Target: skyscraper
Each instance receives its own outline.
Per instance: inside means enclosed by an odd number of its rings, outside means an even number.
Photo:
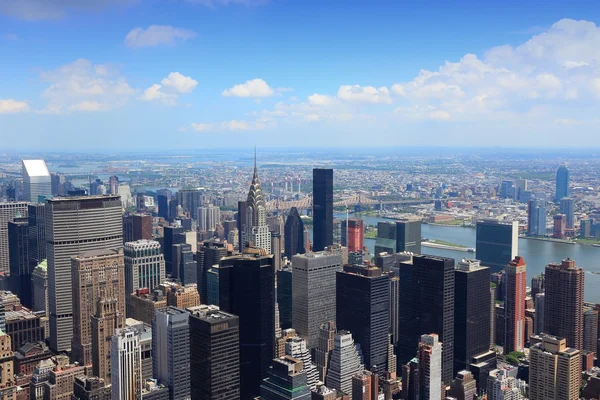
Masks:
[[[0,201],[0,271],[6,274],[10,273],[9,253],[8,226],[8,222],[12,222],[16,218],[28,217],[28,204],[25,202],[15,202],[1,203]]]
[[[446,344],[442,350],[442,345],[437,334],[433,333],[432,334],[422,335],[419,343],[417,356],[419,368],[419,384],[422,399],[436,400],[442,398],[442,374],[443,366],[442,355],[447,349]]]
[[[333,350],[336,331],[335,322],[331,321],[321,325],[319,329],[319,336],[317,346],[314,350],[314,360],[319,374],[319,378],[322,382],[326,382],[326,377],[329,366],[331,354]]]
[[[274,270],[272,266],[272,256],[245,254],[241,256],[227,257],[221,260],[219,275],[219,306],[223,311],[239,316],[240,329],[240,361],[241,399],[247,399],[258,395],[261,380],[265,378],[274,355],[275,333],[275,293]]]
[[[541,341],[532,345],[530,349],[529,390],[529,400],[536,400],[561,399],[568,400],[576,400],[580,398],[579,393],[581,382],[581,356],[579,350],[568,347],[565,339],[542,334]]]
[[[490,285],[490,275],[489,268],[482,266],[478,260],[462,260],[458,265],[455,271],[455,296],[454,319],[454,366],[455,372],[468,369],[473,357],[489,351],[490,347],[490,312],[491,308]]]
[[[314,226],[313,235],[313,251],[321,251],[333,243],[333,169],[323,169],[315,168],[313,171],[313,222]]]
[[[552,237],[556,238],[561,239],[565,238],[566,230],[566,216],[563,214],[558,214],[553,216],[553,232]]]
[[[214,265],[219,264],[219,261],[228,254],[228,251],[225,243],[215,239],[203,241],[196,254],[197,270],[197,285],[200,295],[202,303],[209,304],[212,303],[207,302],[208,294],[208,272]]]
[[[46,259],[46,249],[45,216],[45,203],[40,204],[38,203],[28,205],[28,225],[29,245],[28,243],[29,251],[29,271],[32,271],[42,260]]]
[[[158,208],[158,216],[164,219],[165,220],[169,220],[169,197],[165,194],[158,194],[157,196]]]
[[[320,325],[329,321],[335,321],[336,315],[336,272],[342,271],[342,261],[340,255],[333,252],[326,251],[297,255],[292,258],[292,326],[300,337],[306,340],[309,348],[316,347],[318,338]]]
[[[183,228],[174,226],[165,226],[164,228],[163,251],[165,263],[165,272],[168,274],[172,274],[174,268],[172,264],[173,258],[173,244],[178,244],[180,239],[178,235],[183,232]]]
[[[416,339],[413,335],[411,339],[415,350],[418,337],[434,332],[438,334],[440,339],[444,344],[444,351],[442,355],[442,379],[444,383],[450,384],[454,377],[453,371],[454,351],[454,309],[455,305],[454,294],[455,276],[453,259],[433,256],[422,255],[413,257],[413,272],[412,283],[413,287],[412,304],[408,303],[407,307],[414,307],[414,319],[411,324],[412,329],[405,333],[404,328],[400,328],[400,337],[407,334],[418,335]]]
[[[88,251],[72,258],[72,288],[73,304],[72,357],[82,365],[87,366],[93,363],[92,354],[93,332],[90,320],[92,316],[102,317],[102,310],[98,310],[98,306],[105,306],[104,301],[116,301],[115,310],[117,317],[123,319],[122,326],[125,318],[125,294],[123,254],[119,251],[102,249]],[[106,332],[110,338],[114,331]],[[100,337],[99,340],[106,340],[106,337]],[[109,377],[96,375],[104,379]]]
[[[400,281],[398,277],[395,276],[390,278],[389,283],[389,323],[390,329],[391,343],[395,346],[397,345],[399,334],[399,325],[400,289]]]
[[[18,296],[24,306],[31,308],[31,278],[29,258],[28,218],[15,218],[15,220],[8,223],[9,251],[9,265],[10,269],[9,284],[10,290]]]
[[[204,206],[198,209],[198,230],[208,232],[214,231],[216,227],[220,222],[221,217],[220,208],[212,205]]]
[[[43,260],[39,265],[35,267],[32,273],[32,311],[44,311],[47,318],[48,314],[48,280],[47,261]]]
[[[311,400],[311,392],[306,383],[306,371],[304,370],[302,361],[289,356],[273,359],[272,365],[268,372],[268,376],[263,382],[260,387],[260,400]]]
[[[535,319],[534,334],[538,335],[544,332],[544,317],[545,311],[544,307],[545,301],[545,293],[538,293],[535,297],[534,303],[535,311]]]
[[[172,277],[183,285],[197,284],[197,263],[194,259],[194,255],[191,244],[186,243],[178,243],[172,245]]]
[[[421,227],[422,223],[421,220],[405,220],[403,221],[397,221],[396,224],[397,235],[396,240],[396,253],[401,252],[409,252],[417,254],[421,254]]]
[[[352,393],[352,376],[360,372],[364,369],[362,362],[362,356],[359,345],[355,344],[351,332],[341,330],[337,333],[334,338],[329,367],[327,371],[325,383],[329,387],[348,394]]]
[[[377,400],[379,392],[378,375],[369,371],[365,370],[355,374],[352,378],[352,400]]]
[[[598,332],[598,310],[592,309],[585,312],[583,316],[583,350],[596,354],[597,354]]]
[[[389,330],[389,275],[383,275],[380,269],[374,266],[362,266],[344,265],[343,270],[336,273],[336,323],[338,328],[352,332],[355,341],[361,345],[366,369],[382,374],[387,369],[387,352],[389,340],[388,334]]]
[[[396,253],[397,241],[397,228],[393,222],[383,221],[379,221],[377,228],[377,236],[375,246],[374,248],[375,254],[379,254],[385,252],[389,254],[393,254]]]
[[[531,199],[528,204],[528,227],[527,234],[535,236],[545,236],[547,229],[546,224],[547,220],[546,199]]]
[[[574,205],[574,198],[565,197],[560,199],[560,213],[566,215],[566,229],[573,230],[575,226]]]
[[[312,362],[310,350],[306,345],[306,341],[297,336],[296,337],[288,338],[285,344],[285,355],[290,356],[302,361],[304,370],[306,374],[306,384],[310,389],[314,389],[319,379],[318,371],[316,365]]]
[[[130,309],[129,298],[137,289],[146,288],[153,290],[165,280],[165,263],[160,244],[156,241],[141,240],[133,242],[128,242],[124,244],[125,291],[127,300],[127,306],[128,314]]]
[[[111,357],[111,338],[117,330],[123,328],[125,324],[125,318],[124,309],[117,296],[103,296],[96,299],[96,310],[95,314],[91,316],[91,331],[93,375],[101,379],[106,380],[110,379],[111,369],[110,361]],[[124,298],[121,293],[118,297]],[[121,277],[121,288],[123,287]]]
[[[255,154],[253,178],[245,205],[245,224],[242,232],[243,242],[243,246],[251,245],[264,250],[269,254],[271,251],[271,235],[266,220],[267,215],[266,205],[257,171],[256,158]]]
[[[51,177],[45,162],[44,160],[22,160],[23,168],[23,190],[24,200],[29,202],[36,203],[38,202],[38,195],[43,197],[52,195]]]
[[[584,283],[584,273],[583,269],[575,265],[575,260],[566,259],[559,263],[552,263],[547,265],[545,271],[545,281],[544,322],[544,333],[566,339],[567,346],[582,350],[583,346],[583,305]]]
[[[450,394],[458,400],[473,400],[477,394],[477,387],[476,382],[471,372],[466,370],[458,372],[456,377],[451,385]]]
[[[505,329],[504,352],[507,354],[513,351],[523,351],[525,344],[525,307],[526,285],[526,263],[522,257],[518,256],[506,266],[506,295],[504,307],[505,313]]]
[[[123,328],[118,330],[112,338],[111,343],[111,377],[112,399],[129,400],[140,400],[142,388],[142,369],[140,339],[138,332],[133,328]]]
[[[304,225],[296,207],[292,207],[290,213],[287,217],[284,230],[285,232],[284,236],[285,246],[284,244],[286,258],[287,257],[290,261],[295,254],[303,254],[306,252],[304,244]]]
[[[152,348],[153,376],[168,386],[171,400],[190,400],[190,347],[189,312],[175,307],[169,307],[161,310],[156,310],[155,317],[152,324]]]
[[[190,329],[191,395],[193,400],[240,400],[240,384],[239,363],[240,359],[239,344],[239,318],[232,314],[221,311],[216,306],[200,306],[187,309],[192,314],[189,318]]]
[[[68,351],[71,347],[71,340],[73,336],[73,306],[71,257],[91,250],[108,249],[119,249],[122,245],[122,209],[121,202],[118,196],[89,196],[85,197],[56,198],[47,200],[45,219],[46,228],[49,286],[50,336],[50,347],[56,351]]]
[[[563,165],[558,168],[556,175],[556,189],[555,200],[558,204],[562,198],[569,197],[570,193],[569,186],[570,175],[567,167]]]
[[[482,265],[489,267],[491,272],[497,272],[503,269],[518,253],[518,222],[516,221],[506,223],[494,219],[477,221],[476,244],[476,254]]]
[[[362,250],[364,246],[364,224],[362,220],[353,218],[354,219],[342,220],[341,223],[341,245],[348,247],[348,252],[357,252]]]

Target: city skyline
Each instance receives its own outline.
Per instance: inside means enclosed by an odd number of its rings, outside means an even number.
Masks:
[[[475,9],[459,2],[431,5],[383,1],[374,6],[360,1],[332,2],[305,1],[301,5],[285,0],[188,1],[158,2],[109,0],[72,6],[71,2],[28,0],[17,3],[0,1],[0,48],[7,57],[0,72],[6,88],[0,95],[0,137],[11,151],[28,146],[50,149],[103,149],[134,146],[144,149],[174,149],[200,139],[205,147],[219,147],[202,139],[216,134],[230,136],[235,147],[255,145],[289,146],[290,138],[308,147],[337,146],[364,142],[368,146],[420,146],[424,134],[439,146],[496,146],[500,145],[576,147],[594,139],[595,113],[600,93],[600,81],[597,77],[600,28],[596,25],[600,15],[582,0],[568,6],[555,2],[542,10],[510,1],[499,7],[481,5]],[[575,134],[579,140],[561,141],[564,136]],[[27,141],[11,140],[26,135]]]

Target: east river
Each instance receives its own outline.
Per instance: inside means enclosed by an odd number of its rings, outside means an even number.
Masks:
[[[518,254],[524,258],[527,264],[528,287],[532,277],[543,273],[546,265],[551,262],[558,262],[565,258],[570,258],[576,261],[577,265],[583,268],[585,272],[585,301],[600,303],[600,276],[591,272],[600,272],[600,247],[520,238]],[[441,240],[469,247],[475,249],[476,235],[476,230],[472,228],[422,224],[422,234],[424,238]],[[422,253],[452,258],[458,261],[464,258],[476,258],[476,253],[427,247],[422,247]],[[393,221],[385,218],[361,216],[366,225],[372,225],[376,226],[378,221]],[[365,239],[365,245],[374,253],[375,239]],[[337,218],[346,218],[341,213]]]

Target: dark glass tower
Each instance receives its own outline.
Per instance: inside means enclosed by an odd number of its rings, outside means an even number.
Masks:
[[[313,240],[313,251],[321,251],[333,243],[333,169],[313,169],[313,219],[314,223]]]
[[[199,246],[196,254],[197,270],[197,286],[202,304],[209,304],[207,300],[208,299],[208,295],[207,272],[214,266],[212,265],[219,264],[220,259],[226,256],[228,252],[224,242],[212,239],[202,242],[202,246]]]
[[[170,219],[169,218],[169,198],[164,194],[160,194],[157,196],[158,210],[158,216],[163,218],[166,220]]]
[[[165,269],[167,274],[173,274],[173,267],[172,263],[173,259],[173,244],[178,243],[177,235],[183,232],[183,228],[178,227],[164,226],[164,234],[163,251],[165,262]]]
[[[200,306],[188,309],[191,313],[189,320],[190,329],[191,391],[192,399],[201,400],[240,400],[239,347],[239,320],[237,316],[224,312],[213,306]]]
[[[45,224],[44,220],[45,216],[45,204],[28,204],[29,244],[29,271],[31,271],[45,259],[46,259],[46,241]]]
[[[238,236],[239,234],[238,250],[242,251],[244,247],[244,238],[242,232],[244,232],[245,227],[246,223],[246,201],[238,201],[238,205],[237,220]]]
[[[351,331],[356,342],[361,344],[366,369],[382,374],[386,370],[389,335],[389,275],[383,275],[380,269],[374,266],[363,266],[345,265],[343,271],[338,271],[336,275],[336,324],[338,329]]]
[[[400,221],[396,222],[397,235],[396,238],[396,252],[411,252],[415,254],[421,254],[421,221],[410,221]]]
[[[311,391],[307,384],[307,380],[306,371],[304,370],[302,361],[290,356],[286,356],[272,360],[274,361],[269,371],[269,376],[265,379],[260,388],[260,400],[311,400]]]
[[[491,316],[490,275],[489,268],[480,265],[479,261],[473,260],[462,260],[455,271],[455,286],[454,331],[455,344],[454,349],[454,365],[455,371],[461,371],[469,368],[473,357],[489,351],[490,347],[490,326]]]
[[[29,267],[29,253],[28,222],[28,218],[15,218],[13,222],[8,222],[9,261],[10,273],[9,281],[10,290],[18,296],[24,306],[31,308],[32,299],[31,290],[32,285],[31,280],[31,275]]]
[[[277,300],[279,308],[280,318],[280,325],[281,329],[287,329],[292,327],[292,269],[287,267],[277,271]]]
[[[491,219],[477,222],[476,233],[476,254],[482,265],[489,267],[492,273],[500,271],[518,254],[518,222],[501,222],[497,220]]]
[[[284,244],[286,258],[287,257],[290,261],[295,254],[303,254],[306,252],[304,244],[304,225],[296,207],[292,207],[285,223],[284,234],[285,246]]]
[[[569,187],[570,176],[568,168],[565,166],[560,166],[557,171],[556,176],[556,185],[555,200],[558,204],[562,198],[569,197],[570,192]]]
[[[186,285],[194,283],[197,283],[197,264],[194,260],[194,255],[190,244],[186,243],[179,243],[172,246],[172,267],[173,269],[172,274],[174,278],[181,282],[182,285]]]
[[[400,329],[398,351],[400,364],[406,364],[416,353],[419,339],[422,334],[437,333],[443,345],[442,362],[442,381],[448,385],[453,381],[454,341],[454,294],[455,276],[453,259],[426,255],[413,256],[412,266],[400,263]]]
[[[274,270],[272,266],[272,256],[262,256],[245,254],[241,256],[227,257],[221,260],[219,275],[219,303],[221,310],[239,316],[240,332],[240,361],[241,399],[250,399],[259,395],[261,382],[266,376],[274,356],[275,332],[275,293]]]

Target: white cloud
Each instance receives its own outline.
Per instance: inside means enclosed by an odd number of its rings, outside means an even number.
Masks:
[[[437,110],[430,113],[429,114],[429,118],[435,120],[446,120],[450,119],[451,115],[447,112],[442,110]]]
[[[162,79],[160,84],[154,84],[146,89],[138,99],[142,101],[160,101],[165,104],[170,105],[174,105],[181,94],[191,93],[199,83],[197,81],[188,76],[185,76],[178,72],[171,72],[166,78]]]
[[[180,93],[188,93],[194,90],[198,83],[198,82],[190,77],[185,76],[178,72],[172,72],[165,78],[161,82],[162,85],[167,88],[170,88]]]
[[[221,123],[221,128],[225,130],[237,131],[240,130],[248,130],[250,129],[250,125],[246,121],[238,120],[233,120],[229,121],[225,121]]]
[[[554,122],[555,125],[579,125],[583,124],[583,122],[578,120],[566,118],[562,118],[560,119],[556,119]]]
[[[70,64],[64,65],[52,71],[46,71],[41,74],[42,80],[48,82],[49,86],[43,91],[41,97],[49,102],[41,112],[56,114],[67,110],[88,111],[94,111],[105,110],[124,105],[135,92],[116,68],[109,65],[95,64],[85,59],[80,59]],[[93,103],[105,105],[99,108],[92,106]]]
[[[223,96],[244,97],[260,98],[265,97],[269,97],[274,95],[274,91],[263,79],[257,78],[255,79],[249,80],[242,84],[238,84],[229,89],[224,90],[222,94]]]
[[[190,125],[191,129],[197,132],[208,131],[213,129],[213,127],[211,124],[201,123],[191,123]]]
[[[321,116],[318,114],[308,114],[304,116],[304,119],[309,122],[315,122],[321,120]]]
[[[390,91],[385,87],[376,88],[372,86],[348,85],[341,85],[338,91],[338,97],[342,100],[351,102],[374,103],[391,103]]]
[[[101,111],[105,110],[109,108],[108,105],[99,103],[100,102],[92,101],[83,101],[83,102],[76,104],[73,105],[69,107],[69,110],[74,111],[91,111],[89,112]]]
[[[137,2],[139,0],[0,0],[0,14],[24,20],[41,20],[58,19],[63,17],[72,12],[91,11],[96,11],[115,6],[126,6]]]
[[[137,48],[144,47],[150,47],[162,45],[173,45],[178,41],[184,41],[196,37],[196,33],[190,30],[166,25],[152,25],[145,29],[138,27],[133,29],[126,35],[125,44],[129,47],[133,47]]]
[[[331,105],[334,101],[334,100],[331,96],[318,94],[319,93],[315,93],[312,95],[308,96],[308,101],[310,105],[320,106],[324,106]]]
[[[0,99],[0,114],[8,114],[19,113],[29,111],[29,106],[27,102],[23,101],[19,101],[12,99]]]

